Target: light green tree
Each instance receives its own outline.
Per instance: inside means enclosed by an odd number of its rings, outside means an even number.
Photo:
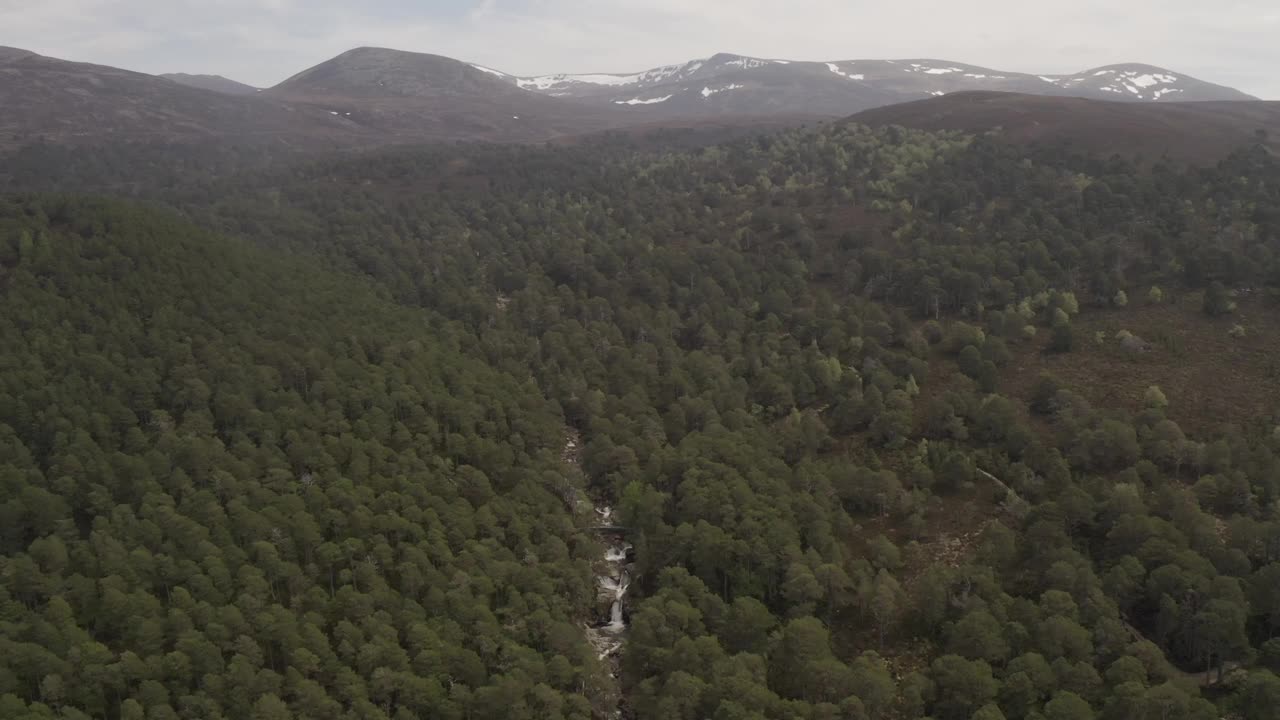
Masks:
[[[1168,406],[1169,402],[1159,386],[1153,385],[1148,387],[1144,394],[1144,403],[1147,408],[1164,411]]]

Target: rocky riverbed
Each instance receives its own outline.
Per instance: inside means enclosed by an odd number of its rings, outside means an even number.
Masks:
[[[607,664],[616,681],[619,674],[621,653],[623,649],[628,622],[627,596],[631,580],[630,566],[634,559],[632,545],[627,543],[621,531],[610,530],[614,527],[612,508],[601,504],[595,510],[605,549],[601,560],[597,563],[598,615],[596,622],[587,629],[587,636],[599,658]],[[621,705],[609,712],[608,717],[622,717]]]

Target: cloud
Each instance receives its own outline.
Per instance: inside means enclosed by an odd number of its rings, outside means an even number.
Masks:
[[[378,45],[452,56],[520,74],[578,71],[632,71],[726,51],[759,56],[820,60],[878,57],[932,57],[1034,73],[1070,72],[1113,62],[1144,61],[1269,97],[1280,97],[1280,79],[1268,71],[1280,64],[1280,17],[1273,0],[1228,0],[1210,4],[1188,0],[1131,0],[1121,8],[1108,0],[1077,0],[1073,3],[1030,3],[1013,0],[973,0],[965,4],[935,0],[788,0],[451,0],[369,0],[359,5],[337,0],[167,0],[0,0],[0,42],[72,59],[88,60],[148,71],[214,72],[266,86],[356,45]]]

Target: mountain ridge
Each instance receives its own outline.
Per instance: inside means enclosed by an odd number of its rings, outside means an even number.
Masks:
[[[158,76],[186,86],[233,95],[256,95],[261,89],[219,75],[176,73],[168,73]]]
[[[748,107],[800,104],[811,110],[843,114],[955,92],[988,90],[1135,102],[1258,100],[1236,89],[1200,80],[1179,72],[1143,63],[1127,63],[1099,66],[1071,74],[1045,75],[1000,70],[946,60],[921,58],[870,60],[802,61],[719,53],[706,58],[629,73],[597,73],[518,76],[480,65],[471,66],[532,92],[594,104],[606,104],[649,115],[710,115],[739,112]]]

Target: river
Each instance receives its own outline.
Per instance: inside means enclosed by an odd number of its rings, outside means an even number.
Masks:
[[[616,684],[620,673],[620,657],[624,645],[627,626],[627,611],[626,602],[631,580],[630,566],[633,561],[633,549],[621,533],[603,530],[601,534],[605,549],[601,559],[596,565],[596,580],[598,592],[598,602],[601,612],[595,623],[587,629],[588,640],[595,649],[600,660],[605,662]],[[612,528],[614,524],[612,507],[600,505],[595,508],[599,528]],[[611,706],[604,716],[608,718],[622,718],[621,693],[615,692],[616,703],[610,702]]]

